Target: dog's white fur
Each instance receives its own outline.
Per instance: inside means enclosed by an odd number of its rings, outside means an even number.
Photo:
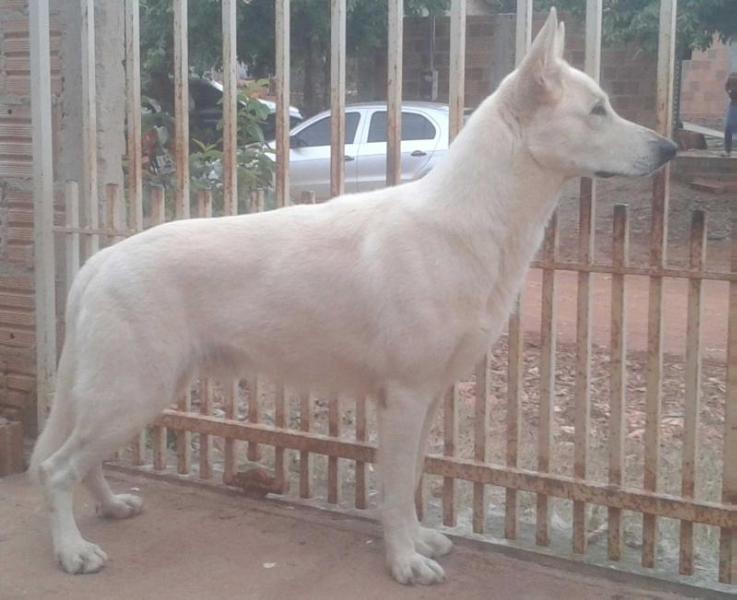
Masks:
[[[142,500],[132,495],[113,495],[103,476],[100,461],[155,418],[188,383],[195,369],[225,377],[255,371],[292,385],[370,395],[378,399],[382,472],[385,496],[382,511],[388,568],[400,583],[435,583],[445,576],[434,558],[448,552],[452,543],[440,533],[420,527],[412,502],[432,413],[445,390],[477,361],[501,331],[565,179],[594,173],[647,174],[668,159],[672,143],[617,116],[595,82],[562,61],[564,31],[553,10],[525,60],[477,110],[450,148],[448,159],[422,180],[393,188],[342,197],[319,206],[297,206],[255,215],[172,222],[146,231],[98,253],[82,268],[70,292],[67,315],[67,335],[59,366],[56,399],[32,458],[31,472],[42,479],[50,506],[54,551],[63,569],[71,573],[98,571],[107,558],[100,548],[82,538],[72,514],[72,487],[83,480],[98,501],[102,515],[120,518],[139,513]],[[606,114],[590,114],[599,103]]]

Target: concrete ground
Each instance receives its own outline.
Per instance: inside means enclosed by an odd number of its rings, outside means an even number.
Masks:
[[[444,584],[432,587],[401,587],[388,577],[383,566],[382,545],[377,524],[308,508],[290,506],[282,502],[260,501],[177,484],[113,473],[110,478],[117,491],[132,490],[143,495],[147,504],[143,514],[125,523],[97,519],[89,499],[80,491],[77,501],[80,528],[88,538],[100,544],[111,558],[103,572],[93,575],[72,576],[62,573],[53,562],[45,513],[38,492],[22,475],[0,479],[0,599],[140,600],[298,599],[405,599],[421,598],[496,599],[670,599],[687,597],[664,592],[657,582],[641,586],[604,579],[581,568],[562,570],[466,543],[458,544],[451,555],[441,560],[448,578]]]

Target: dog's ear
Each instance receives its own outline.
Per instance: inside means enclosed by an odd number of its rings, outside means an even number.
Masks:
[[[556,103],[562,92],[561,81],[561,61],[563,53],[565,40],[565,29],[563,23],[558,24],[556,9],[551,8],[548,18],[533,42],[531,47],[518,69],[514,103],[514,111],[521,114],[529,114],[542,104]]]

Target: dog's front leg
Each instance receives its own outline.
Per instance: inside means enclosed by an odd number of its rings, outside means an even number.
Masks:
[[[431,400],[414,390],[403,388],[388,388],[383,402],[379,406],[380,464],[384,496],[381,514],[384,531],[387,564],[396,580],[404,584],[420,583],[430,584],[442,581],[444,577],[443,569],[437,562],[417,552],[415,544],[418,533],[414,502],[417,461],[426,416]]]

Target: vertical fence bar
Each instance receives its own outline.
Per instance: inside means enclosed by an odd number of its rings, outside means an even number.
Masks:
[[[341,495],[341,476],[339,460],[337,456],[330,455],[328,458],[328,503],[333,504],[339,504]],[[337,395],[332,395],[329,400],[328,407],[328,432],[331,437],[340,437],[340,397]]]
[[[518,467],[518,456],[521,409],[521,398],[523,390],[523,374],[524,364],[523,355],[524,347],[521,317],[521,293],[517,300],[509,321],[508,350],[507,388],[506,421],[506,441],[505,458],[507,467]],[[517,539],[517,519],[518,499],[517,490],[512,488],[505,488],[505,538],[510,539]]]
[[[212,477],[212,449],[210,436],[206,434],[199,434],[199,477],[203,479],[208,479]],[[207,378],[200,378],[200,414],[208,416],[212,413],[212,404],[213,390],[212,381]],[[202,190],[198,192],[197,215],[201,218],[212,218],[212,194],[210,190]]]
[[[516,41],[515,66],[519,66],[531,44],[532,24],[533,0],[517,0],[516,15]]]
[[[125,59],[127,106],[127,156],[128,178],[128,200],[131,213],[131,225],[134,231],[141,231],[143,227],[142,155],[141,148],[141,109],[140,52],[139,0],[125,0],[125,27],[126,49]]]
[[[122,203],[121,192],[120,187],[114,183],[107,183],[105,186],[105,193],[107,220],[106,222],[107,236],[107,245],[112,245],[125,238],[127,234],[127,221],[124,217],[124,207]],[[120,450],[116,450],[111,458],[118,462],[121,458]]]
[[[591,273],[580,271],[578,275],[577,298],[577,342],[576,365],[574,457],[574,477],[586,480],[589,436],[591,325],[590,313],[591,307]],[[587,265],[592,264],[594,248],[596,181],[584,177],[580,183],[579,218],[579,263]],[[602,13],[602,0],[587,0],[586,9],[586,27],[585,70],[595,81],[599,80]],[[573,507],[573,549],[575,553],[583,554],[586,549],[586,503],[574,500]]]
[[[648,342],[644,476],[644,490],[657,492],[658,484],[660,429],[662,392],[662,377],[663,277],[651,275],[649,287],[648,312]],[[667,136],[671,134],[674,61],[677,0],[661,0],[658,56],[656,113],[658,133]],[[655,269],[661,269],[666,263],[668,201],[669,197],[669,168],[667,164],[654,178],[652,203],[650,264]],[[643,519],[643,533],[642,566],[654,567],[658,532],[656,515],[644,514]]]
[[[237,117],[238,104],[236,44],[236,0],[222,0],[222,16],[223,68],[223,188],[224,202],[228,207],[227,214],[235,214],[237,210]]]
[[[451,4],[450,29],[449,117],[449,144],[453,140],[463,125],[465,66],[466,0],[453,0]],[[458,386],[455,382],[443,400],[444,430],[444,455],[450,457],[456,456],[456,448],[458,409],[457,405],[459,394]],[[443,482],[443,525],[451,527],[456,526],[456,480],[452,477],[444,477]],[[420,497],[417,502],[422,502]]]
[[[65,233],[65,271],[66,275],[65,290],[68,295],[74,278],[80,267],[80,236],[78,232],[73,231]],[[71,229],[79,229],[79,190],[78,183],[74,181],[67,181],[65,184],[65,225]]]
[[[174,0],[174,81],[176,170],[175,215],[177,219],[185,219],[190,217],[189,147],[189,101],[188,80],[189,76],[188,55],[188,0]],[[188,474],[191,466],[191,431],[178,431],[176,435],[177,453],[177,469],[180,474]],[[189,412],[191,408],[191,390],[187,389],[178,400],[178,410]]]
[[[35,332],[36,354],[36,425],[39,432],[45,423],[54,389],[56,365],[55,271],[54,264],[54,236],[53,232],[54,216],[51,98],[49,11],[48,0],[39,0],[30,3],[29,16],[31,82],[32,140],[34,205],[33,211],[34,225],[33,239],[34,245]]]
[[[489,397],[489,357],[488,352],[477,365],[475,371],[475,378],[476,382],[475,389],[474,418],[474,460],[478,462],[487,462],[487,452],[488,418],[487,412]],[[472,526],[474,533],[484,533],[485,527],[487,502],[485,485],[474,481],[472,498],[473,508]]]
[[[232,420],[238,418],[238,410],[239,384],[238,380],[230,380],[223,383],[223,408],[225,418]],[[233,480],[238,469],[237,450],[237,442],[234,438],[224,438],[224,460],[223,483],[230,484]]]
[[[247,418],[250,423],[258,423],[260,420],[260,411],[261,381],[259,377],[255,375],[248,379],[248,387],[249,393],[247,409]],[[251,461],[257,461],[261,459],[261,453],[259,445],[253,442],[248,442],[247,449],[247,458]]]
[[[359,509],[363,509],[367,508],[367,496],[366,465],[364,462],[358,461],[355,464],[355,507]],[[356,419],[355,425],[356,441],[361,442],[367,441],[366,397],[362,396],[357,398],[355,403]]]
[[[463,126],[464,120],[465,92],[465,63],[466,41],[466,0],[453,0],[451,4],[450,27],[450,55],[449,78],[449,143],[453,140]]]
[[[189,75],[188,54],[188,0],[173,0],[174,12],[174,82],[176,177],[175,206],[176,218],[189,218],[190,211],[189,152],[189,102],[188,79]]]
[[[609,464],[608,471],[608,482],[612,487],[621,488],[623,481],[626,380],[626,281],[624,273],[628,261],[629,243],[629,225],[626,205],[619,204],[614,207],[612,252],[614,270],[611,285],[611,312],[610,405],[608,451]],[[608,555],[611,560],[620,560],[622,553],[623,527],[622,512],[620,508],[608,507]]]
[[[285,448],[281,446],[275,446],[275,476],[276,486],[280,493],[289,493],[289,482],[287,473]],[[275,414],[274,421],[275,427],[282,429],[287,428],[287,409],[286,404],[287,400],[285,387],[282,384],[276,387],[275,404]]]
[[[401,129],[402,75],[404,0],[388,0],[388,54],[387,77],[387,160],[386,181],[389,186],[401,183]]]
[[[346,0],[331,0],[331,154],[331,198],[344,194],[345,168],[345,69],[346,53]]]
[[[309,499],[312,495],[312,463],[310,453],[305,450],[301,450],[299,462],[300,466],[299,486],[300,492],[300,497]],[[311,427],[312,396],[309,393],[305,392],[300,395],[300,430],[304,432],[309,432]]]
[[[82,145],[83,200],[84,222],[87,227],[97,229],[99,225],[99,215],[97,153],[96,75],[94,0],[81,0],[82,17],[81,28],[82,96]],[[88,234],[83,237],[84,261],[99,250],[99,234]]]
[[[127,108],[127,157],[128,179],[128,205],[130,212],[131,227],[137,232],[143,230],[142,150],[141,111],[140,48],[140,13],[139,0],[125,0],[125,38],[126,42],[125,61]],[[145,430],[135,436],[131,444],[131,460],[133,465],[139,466],[144,464],[145,446]]]
[[[506,465],[510,467],[518,467],[518,455],[520,424],[521,398],[523,390],[524,346],[521,318],[521,308],[523,304],[524,288],[517,299],[509,321],[506,420],[506,442],[505,457]],[[519,65],[531,44],[532,0],[517,0],[515,65]],[[505,538],[517,539],[517,520],[518,498],[517,489],[507,488],[505,492]]]
[[[726,458],[737,456],[737,282],[729,282],[729,293],[727,375],[727,391],[726,396],[724,442],[723,447],[722,502],[726,504],[737,505],[737,462]],[[737,528],[720,528],[719,582],[733,584],[737,583]],[[737,271],[737,208],[733,205],[731,209],[731,272]]]
[[[696,485],[696,467],[698,456],[698,427],[700,402],[701,364],[702,279],[689,279],[686,354],[686,380],[684,418],[684,432],[682,456],[682,497],[691,499],[695,497]],[[690,269],[696,273],[703,272],[706,248],[706,232],[705,215],[703,211],[694,211],[692,215],[690,238]],[[693,574],[693,522],[681,521],[680,532],[679,573],[687,575]]]
[[[557,211],[552,216],[546,230],[543,246],[543,260],[545,264],[543,268],[541,322],[541,354],[538,444],[538,471],[544,473],[550,472],[551,434],[553,416],[553,406],[555,394],[556,306],[556,271],[550,264],[556,261],[558,234]],[[541,545],[548,545],[550,540],[549,533],[549,497],[544,494],[538,494],[536,516],[536,544]]]
[[[159,426],[154,426],[152,430],[152,438],[153,470],[158,471],[166,470],[167,456],[167,432],[165,427]],[[164,188],[160,186],[151,187],[150,195],[151,207],[151,219],[152,225],[156,225],[166,222],[165,192]]]
[[[113,244],[125,238],[127,234],[127,224],[124,215],[124,208],[122,202],[120,187],[116,184],[112,183],[107,183],[105,188],[107,207],[107,226],[109,243]]]
[[[276,0],[275,26],[276,30],[276,133],[276,178],[275,185],[276,203],[278,207],[286,206],[289,198],[289,180],[288,173],[290,149],[289,139],[290,55],[290,0]]]
[[[443,454],[447,457],[455,457],[457,453],[456,442],[458,434],[458,412],[457,408],[459,392],[457,384],[453,384],[448,390],[443,399]],[[442,499],[443,521],[444,526],[452,527],[456,525],[456,514],[455,477],[443,477],[443,484]]]

